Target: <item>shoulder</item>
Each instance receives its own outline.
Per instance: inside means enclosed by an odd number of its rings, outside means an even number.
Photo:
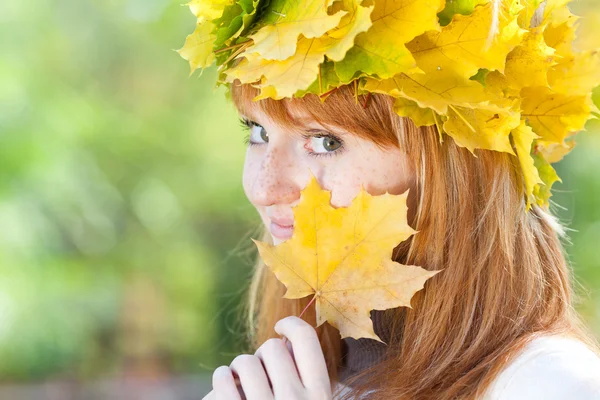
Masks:
[[[571,338],[560,336],[545,336],[534,339],[524,349],[500,374],[489,388],[483,400],[521,400],[530,399],[563,400],[572,399],[585,400],[600,399],[600,358],[581,341]]]

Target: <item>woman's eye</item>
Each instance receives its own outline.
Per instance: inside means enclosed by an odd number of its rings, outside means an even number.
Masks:
[[[249,130],[249,134],[245,141],[248,145],[254,145],[263,144],[268,142],[268,134],[265,129],[265,128],[260,125],[256,122],[245,119],[240,119],[240,123],[241,123],[243,127]]]
[[[310,138],[310,147],[314,153],[330,153],[335,151],[339,149],[342,145],[341,141],[331,136],[314,136]]]
[[[256,124],[252,124],[250,127],[250,142],[254,144],[265,143],[269,142],[268,141],[268,134],[265,129],[265,128],[260,125]]]

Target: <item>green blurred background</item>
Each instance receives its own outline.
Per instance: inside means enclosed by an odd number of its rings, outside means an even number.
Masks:
[[[190,78],[188,66],[173,50],[182,46],[185,36],[193,30],[195,19],[178,0],[38,0],[34,3],[15,0],[2,0],[0,8],[0,398],[118,398],[195,399],[205,392],[213,368],[229,362],[245,345],[239,302],[249,278],[253,257],[251,237],[260,221],[241,191],[241,173],[245,147],[235,111],[220,91],[213,91],[214,69]],[[556,168],[565,183],[555,185],[555,209],[571,230],[572,244],[567,246],[583,299],[577,308],[600,337],[600,327],[600,124],[590,123],[590,131],[579,136],[577,148]],[[586,9],[597,8],[595,3],[587,2]]]

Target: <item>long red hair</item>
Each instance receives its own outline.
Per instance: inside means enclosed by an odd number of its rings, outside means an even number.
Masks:
[[[560,239],[565,236],[562,227],[549,211],[535,205],[526,213],[524,185],[519,163],[515,156],[502,152],[476,150],[476,157],[445,135],[442,143],[435,127],[416,127],[409,119],[398,116],[393,109],[393,99],[384,95],[360,96],[357,101],[353,87],[345,86],[338,89],[323,103],[315,94],[296,99],[252,101],[258,91],[249,85],[234,85],[231,92],[235,104],[242,113],[251,115],[260,110],[282,125],[291,124],[298,111],[306,112],[323,125],[333,125],[384,146],[398,146],[407,154],[415,174],[416,189],[409,199],[409,223],[418,233],[399,245],[394,252],[394,260],[404,264],[417,265],[429,270],[444,270],[428,280],[411,301],[412,309],[401,307],[386,313],[386,322],[393,333],[385,359],[356,378],[369,377],[354,386],[357,399],[369,389],[377,389],[377,399],[475,399],[481,397],[492,381],[529,341],[540,335],[561,334],[579,339],[600,355],[600,347],[574,309],[575,296],[571,271]],[[248,320],[252,348],[256,348],[268,338],[278,337],[272,328],[277,320],[290,315],[299,315],[310,299],[289,300],[282,298],[285,288],[259,259],[249,291]],[[332,381],[336,381],[341,354],[341,339],[338,331],[325,323],[317,329]],[[315,326],[315,312],[313,307],[302,317]],[[264,234],[261,240],[270,241],[270,235]]]

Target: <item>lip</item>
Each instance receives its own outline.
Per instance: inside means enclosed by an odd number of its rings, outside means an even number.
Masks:
[[[278,221],[279,223],[272,220],[270,226],[271,234],[279,239],[286,240],[292,237],[294,227],[293,225],[293,221],[286,220],[282,220]],[[282,225],[287,224],[289,225]]]

